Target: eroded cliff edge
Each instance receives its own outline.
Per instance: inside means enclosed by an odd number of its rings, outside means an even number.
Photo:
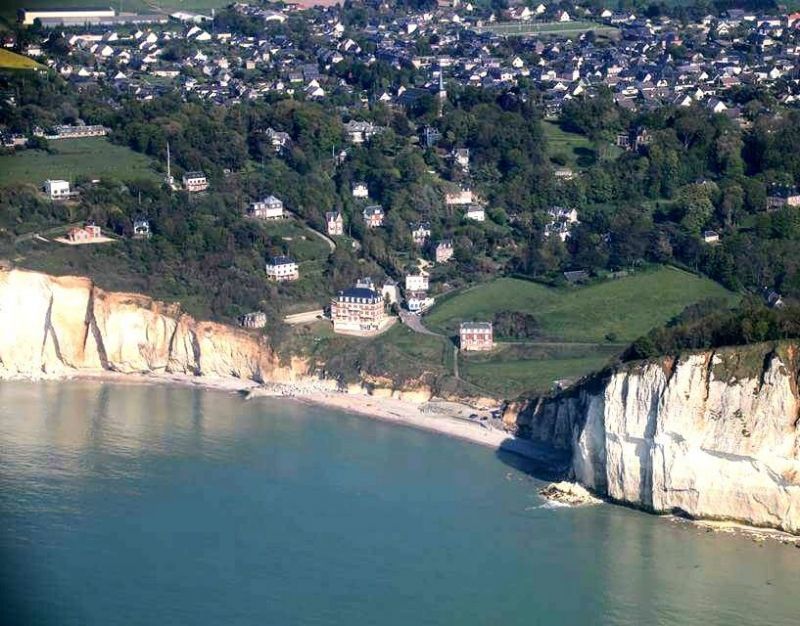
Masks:
[[[800,534],[800,400],[798,396],[798,345],[791,343],[757,345],[695,353],[679,357],[628,365],[603,373],[560,395],[526,403],[508,417],[533,439],[571,451],[574,479],[605,497],[660,513],[681,512],[697,518],[726,519]]]
[[[178,306],[165,304],[142,295],[110,292],[99,289],[88,277],[55,277],[23,270],[0,271],[0,374],[7,376],[43,377],[105,371],[126,373],[175,374],[221,378],[232,377],[259,383],[269,381],[291,381],[306,374],[305,367],[301,361],[282,367],[277,356],[260,335],[216,323],[199,321],[181,312]]]

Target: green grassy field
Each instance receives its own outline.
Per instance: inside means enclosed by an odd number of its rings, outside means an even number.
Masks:
[[[732,301],[737,297],[713,281],[671,268],[662,268],[584,287],[555,289],[519,279],[503,278],[471,288],[435,307],[425,319],[429,327],[453,335],[461,321],[491,319],[495,312],[503,310],[522,311],[534,315],[540,323],[543,336],[552,340],[571,342],[603,342],[608,334],[614,334],[619,342],[632,341],[656,326],[663,324],[683,310],[688,305],[710,297],[722,297]]]
[[[548,154],[551,158],[557,155],[561,155],[569,161],[568,165],[583,167],[591,165],[596,160],[596,153],[591,141],[584,135],[565,131],[555,122],[543,120],[542,125],[547,142],[547,148]]]
[[[712,281],[672,268],[667,267],[578,288],[552,288],[519,279],[503,278],[471,288],[442,302],[426,318],[427,327],[454,336],[461,320],[490,320],[495,312],[505,310],[529,312],[539,321],[542,333],[540,340],[523,343],[499,343],[493,352],[459,355],[460,375],[467,382],[505,398],[548,391],[556,380],[574,380],[606,365],[621,351],[623,345],[632,341],[652,328],[663,324],[679,313],[688,305],[710,297],[722,298],[732,303],[739,297]]]
[[[300,223],[292,219],[271,221],[258,221],[262,228],[272,236],[281,237],[285,243],[287,253],[301,263],[301,274],[305,274],[307,270],[314,271],[315,267],[310,265],[304,267],[304,263],[320,263],[326,260],[330,252],[328,245],[321,239],[302,227]]]
[[[475,29],[481,32],[492,32],[496,34],[510,36],[519,36],[535,34],[551,35],[574,36],[590,31],[605,35],[612,35],[618,32],[616,28],[606,26],[595,22],[583,21],[565,22],[498,22]]]
[[[480,361],[462,358],[460,365],[461,376],[468,382],[479,385],[504,398],[510,399],[526,394],[545,393],[552,388],[555,381],[564,379],[573,380],[598,370],[608,363],[610,356],[596,356],[544,359],[503,360],[499,359]]]
[[[145,178],[156,180],[159,176],[149,158],[125,147],[116,145],[101,137],[58,140],[49,142],[54,154],[36,150],[24,150],[12,155],[0,156],[0,186],[16,183],[29,183],[39,185],[47,178],[73,180],[80,176],[94,178],[114,177],[124,181]]]
[[[0,70],[4,69],[15,70],[34,70],[44,67],[32,59],[12,52],[4,49],[0,49]]]

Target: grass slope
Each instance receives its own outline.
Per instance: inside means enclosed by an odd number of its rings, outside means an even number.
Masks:
[[[595,148],[587,136],[562,130],[557,123],[550,121],[543,121],[542,126],[547,142],[548,155],[552,158],[556,155],[566,157],[569,161],[568,165],[583,167],[591,165],[596,159]]]
[[[667,267],[579,288],[552,288],[519,279],[503,278],[471,288],[447,300],[435,308],[426,318],[427,326],[449,334],[455,334],[460,321],[491,319],[495,312],[503,310],[522,311],[532,314],[538,319],[544,336],[549,339],[570,342],[604,342],[606,335],[614,334],[619,342],[632,341],[656,326],[663,324],[683,310],[688,305],[710,297],[722,297],[732,301],[737,297],[713,281],[672,268]]]
[[[33,150],[24,150],[12,155],[0,156],[0,186],[16,183],[28,183],[39,185],[47,178],[73,180],[80,176],[94,178],[113,177],[122,180],[132,180],[146,178],[156,180],[158,176],[150,159],[125,147],[116,145],[101,137],[89,138],[56,140],[49,142],[54,154]]]
[[[617,342],[630,342],[654,327],[663,324],[689,305],[708,297],[720,297],[733,302],[738,297],[712,281],[672,268],[661,268],[620,279],[578,288],[551,288],[519,279],[503,278],[470,289],[442,302],[426,319],[428,326],[454,336],[460,321],[472,319],[491,319],[494,313],[501,310],[523,311],[533,314],[540,322],[543,335],[541,341],[518,344],[501,343],[490,353],[460,355],[460,374],[464,380],[505,398],[545,392],[558,380],[579,378],[606,365],[621,349],[620,343],[611,344],[605,338],[613,334]]]
[[[0,70],[4,69],[11,70],[33,70],[41,68],[43,67],[34,60],[29,58],[4,49],[0,49]]]

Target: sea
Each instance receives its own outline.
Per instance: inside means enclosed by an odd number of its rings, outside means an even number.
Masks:
[[[460,440],[283,399],[245,399],[233,393],[176,386],[72,381],[0,383],[0,621],[3,625],[366,625],[563,625],[608,624],[797,625],[800,621],[800,549],[780,543],[718,533],[618,506],[558,507],[540,499],[541,469],[528,461]]]

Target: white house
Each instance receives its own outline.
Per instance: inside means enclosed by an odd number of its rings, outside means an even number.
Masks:
[[[467,207],[464,215],[465,219],[481,222],[484,222],[486,218],[484,209],[481,205],[473,204]]]
[[[249,208],[249,214],[254,217],[261,219],[282,219],[284,216],[284,205],[282,201],[273,195],[271,195],[261,200],[252,202]]]
[[[354,198],[364,199],[368,198],[368,188],[366,182],[355,182],[352,187],[352,194]]]
[[[429,287],[429,277],[425,274],[420,274],[416,275],[410,274],[405,277],[405,288],[407,292],[427,291]]]
[[[268,279],[280,282],[299,280],[299,268],[297,263],[291,258],[287,256],[277,256],[271,258],[266,265],[266,271]]]
[[[190,192],[196,192],[205,191],[209,185],[207,178],[202,172],[186,172],[182,178],[182,182],[185,189]]]
[[[53,180],[49,179],[44,182],[43,189],[51,199],[57,199],[69,197],[70,193],[70,184],[68,181],[60,180]]]
[[[445,193],[445,204],[449,206],[452,205],[466,205],[474,202],[474,197],[472,191],[469,189],[462,189],[457,192],[449,193]]]

